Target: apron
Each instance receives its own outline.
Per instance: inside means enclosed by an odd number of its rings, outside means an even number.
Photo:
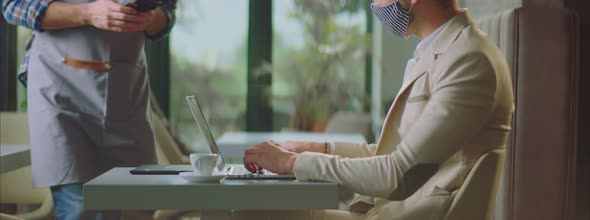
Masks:
[[[143,33],[118,33],[100,30],[93,27],[82,27],[36,33],[30,53],[28,88],[28,105],[33,183],[33,187],[45,187],[76,183],[83,183],[115,167],[132,167],[144,164],[156,164],[154,136],[152,130],[149,104],[149,88],[145,60]],[[72,3],[84,3],[90,0],[67,0]]]

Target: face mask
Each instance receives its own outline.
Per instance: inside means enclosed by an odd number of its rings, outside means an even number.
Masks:
[[[402,38],[406,38],[406,33],[409,25],[410,19],[410,15],[412,8],[408,10],[402,8],[402,7],[398,0],[395,4],[391,4],[387,6],[383,7],[372,5],[370,6],[374,15],[377,16],[387,30],[396,36]]]

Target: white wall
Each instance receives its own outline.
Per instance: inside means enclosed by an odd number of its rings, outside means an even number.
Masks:
[[[491,14],[511,8],[521,7],[523,3],[523,0],[459,0],[460,7],[468,8],[470,14],[474,17]]]

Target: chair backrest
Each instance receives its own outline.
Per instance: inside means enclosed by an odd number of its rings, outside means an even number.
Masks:
[[[34,189],[32,186],[32,178],[31,167],[27,166],[2,174],[0,178],[0,203],[29,204],[41,204],[50,196],[48,188],[38,189]],[[26,145],[29,144],[29,139],[28,118],[26,113],[18,112],[0,112],[0,143],[7,144],[22,144]]]
[[[25,145],[29,144],[29,136],[28,121],[28,117],[26,113],[18,112],[0,112],[0,142],[4,144],[19,144]]]
[[[176,139],[172,132],[169,128],[169,124],[154,95],[151,92],[150,99],[151,109],[152,111],[151,118],[154,132],[157,158],[158,160],[158,164],[186,164],[190,163],[189,157],[183,152],[182,144],[180,140]]]
[[[169,130],[166,127],[161,117],[157,114],[152,114],[152,119],[154,130],[157,150],[158,162],[160,164],[184,164],[191,163],[187,156],[182,153]]]
[[[371,117],[368,113],[358,112],[335,112],[330,118],[326,126],[325,133],[358,133],[364,135],[365,139],[369,141],[373,139],[371,128]]]
[[[575,201],[576,129],[578,93],[578,41],[577,18],[571,11],[561,8],[545,8],[534,7],[514,9],[483,18],[477,19],[477,24],[497,45],[507,58],[513,77],[516,110],[513,119],[511,137],[507,146],[506,161],[496,203],[495,219],[508,220],[533,219],[538,220],[566,220],[574,218],[575,210]]]
[[[505,154],[504,149],[497,149],[484,154],[478,159],[469,173],[463,185],[459,188],[451,205],[447,213],[444,218],[446,220],[466,220],[471,219],[484,220],[488,220],[492,219],[494,208],[494,203],[499,182],[502,173],[502,169],[504,162]]]

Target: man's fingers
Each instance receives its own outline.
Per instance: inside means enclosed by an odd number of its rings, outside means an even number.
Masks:
[[[128,22],[123,21],[119,20],[108,20],[105,29],[117,32],[137,32],[142,30],[142,23]]]
[[[130,32],[135,31],[141,28],[141,27],[140,23],[127,22],[119,20],[109,20],[107,26],[108,24],[108,29],[115,29],[126,32]]]
[[[102,23],[102,24],[97,26],[98,28],[112,31],[117,32],[122,32],[125,28],[125,22],[118,20],[106,20],[100,23]]]
[[[256,163],[258,162],[258,158],[259,158],[257,154],[248,154],[250,155],[245,155],[243,159],[244,164],[251,163]]]
[[[258,156],[254,154],[250,155],[248,155],[244,156],[243,161],[245,167],[248,171],[252,172],[256,172],[257,170],[257,166],[256,164]]]
[[[124,6],[113,2],[113,3],[109,5],[109,7],[112,11],[125,13],[128,14],[137,14],[137,11],[134,9],[130,7]]]
[[[135,15],[127,14],[120,12],[112,12],[109,17],[110,19],[119,20],[130,22],[145,22],[147,18],[145,16],[141,16]]]
[[[126,24],[126,22],[119,20],[108,20],[108,25],[110,28],[114,27],[125,28]]]
[[[254,172],[255,169],[256,171],[256,165],[251,163],[247,164],[244,164],[245,168],[250,172]]]

